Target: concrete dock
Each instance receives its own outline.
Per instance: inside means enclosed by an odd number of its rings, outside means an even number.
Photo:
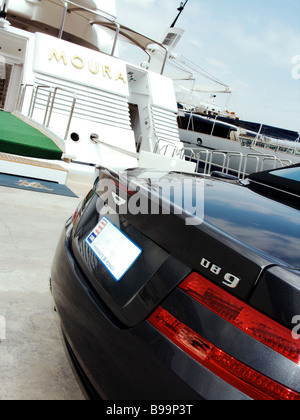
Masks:
[[[0,187],[0,242],[1,246],[0,261],[0,400],[84,400],[85,396],[77,380],[66,352],[60,330],[58,317],[53,308],[54,304],[49,288],[50,267],[57,243],[65,221],[73,214],[79,202],[89,191],[90,185],[70,184],[69,188],[80,197],[73,198],[23,190]]]

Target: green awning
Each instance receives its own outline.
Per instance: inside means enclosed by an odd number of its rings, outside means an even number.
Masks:
[[[54,160],[60,160],[63,152],[51,139],[39,131],[15,116],[9,113],[0,110],[0,152],[13,154],[30,157]]]

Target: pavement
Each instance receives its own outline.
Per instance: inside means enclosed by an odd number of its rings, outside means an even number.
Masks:
[[[79,196],[79,198],[65,197],[30,191],[0,187],[0,242],[1,246],[0,259],[0,400],[86,400],[85,396],[78,382],[68,357],[61,334],[58,316],[54,311],[54,304],[49,288],[50,269],[57,243],[65,222],[74,212],[78,204],[90,189],[90,185],[80,184],[68,184],[69,188]]]

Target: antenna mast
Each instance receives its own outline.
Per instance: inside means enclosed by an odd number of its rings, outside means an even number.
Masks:
[[[8,5],[9,0],[3,0],[1,1],[0,2],[0,18],[4,19],[6,18]]]
[[[176,24],[178,19],[183,11],[185,7],[188,2],[188,0],[184,1],[186,2],[181,2],[181,4],[179,8],[177,9],[179,12],[176,18],[170,27],[172,28],[175,27]]]

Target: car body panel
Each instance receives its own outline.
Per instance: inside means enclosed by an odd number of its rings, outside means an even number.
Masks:
[[[152,326],[147,320],[133,328],[126,328],[117,320],[94,292],[74,260],[69,247],[70,239],[68,232],[63,232],[57,250],[52,270],[52,291],[57,311],[59,315],[63,332],[76,358],[101,398],[112,400],[184,400],[217,399],[248,400],[248,397],[214,375],[185,354]],[[204,380],[199,382],[199,376]]]
[[[270,346],[253,337],[179,289],[180,284],[193,272],[198,274],[284,327],[292,332],[294,315],[300,315],[299,230],[300,223],[299,210],[278,197],[274,200],[255,183],[195,175],[196,182],[188,187],[190,192],[199,185],[203,188],[204,216],[200,223],[190,225],[185,222],[190,215],[182,203],[182,214],[176,214],[175,207],[170,206],[171,214],[163,214],[164,203],[169,197],[160,195],[158,214],[122,213],[120,205],[114,208],[104,198],[100,180],[111,180],[114,187],[105,197],[112,196],[112,192],[126,204],[138,192],[146,196],[146,202],[153,198],[148,192],[158,187],[158,179],[173,180],[174,198],[177,186],[182,189],[182,181],[194,175],[166,173],[154,178],[158,173],[139,169],[129,171],[125,177],[102,167],[99,180],[64,228],[52,266],[51,280],[54,299],[64,334],[79,364],[101,397],[107,399],[171,399],[175,400],[218,399],[248,400],[249,396],[208,369],[176,345],[150,322],[151,316],[159,306],[171,314],[175,319],[210,343],[247,367],[300,394],[300,366]],[[119,282],[114,279],[85,241],[87,237],[104,216],[144,251]]]

